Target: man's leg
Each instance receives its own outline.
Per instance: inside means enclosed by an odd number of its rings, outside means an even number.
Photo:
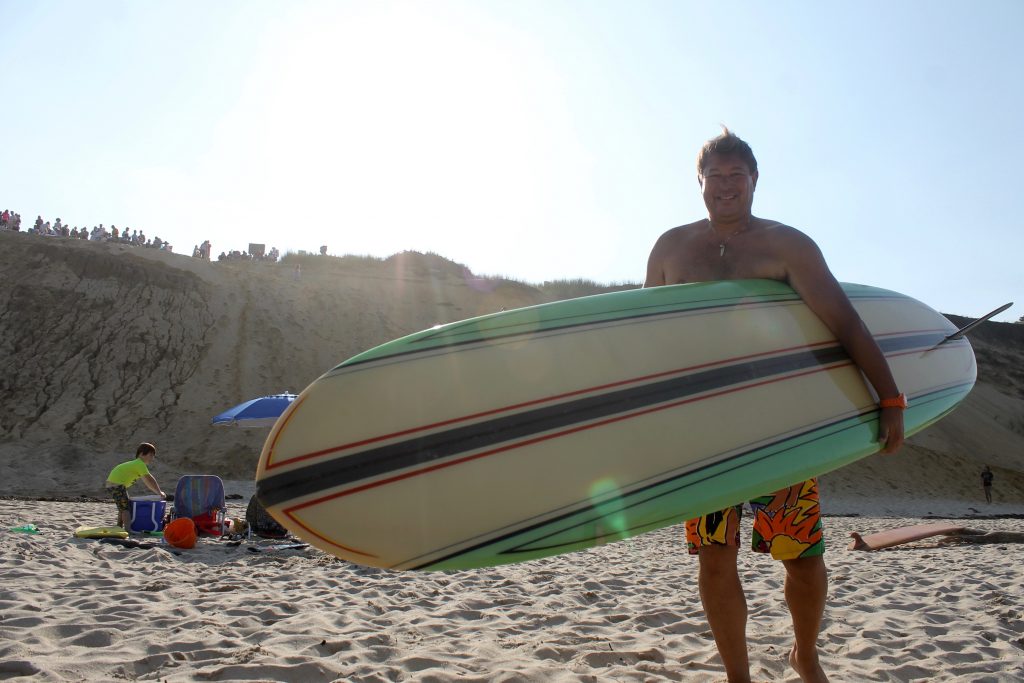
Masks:
[[[817,641],[823,618],[827,594],[827,574],[823,557],[815,556],[782,561],[786,569],[785,596],[791,615],[794,631],[794,646],[789,658],[791,665],[805,683],[820,683],[828,680],[818,661]]]
[[[709,545],[699,548],[699,588],[703,606],[730,683],[750,681],[745,631],[747,608],[737,569],[737,546]]]

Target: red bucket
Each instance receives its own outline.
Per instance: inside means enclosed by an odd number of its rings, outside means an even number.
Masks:
[[[173,520],[164,528],[164,540],[170,545],[179,548],[186,549],[190,549],[194,547],[197,541],[197,531],[194,523],[190,518],[184,517]]]

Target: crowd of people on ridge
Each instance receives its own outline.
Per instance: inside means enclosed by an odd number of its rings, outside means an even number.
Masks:
[[[33,225],[25,230],[26,233],[49,237],[63,237],[95,241],[114,242],[159,249],[173,252],[173,245],[157,236],[151,239],[147,238],[142,230],[132,230],[128,226],[120,231],[114,224],[108,229],[102,224],[89,229],[84,226],[80,228],[76,226],[69,228],[58,216],[53,223],[45,221],[38,215]],[[0,230],[22,231],[21,214],[6,209],[0,215]]]
[[[38,215],[33,225],[25,230],[25,233],[49,237],[63,237],[104,242],[114,242],[157,249],[172,252],[173,248],[171,244],[157,236],[151,239],[147,238],[142,230],[132,230],[129,226],[120,231],[114,224],[108,229],[102,224],[89,229],[85,227],[69,227],[58,216],[52,224]],[[257,253],[251,254],[245,251],[233,250],[229,252],[221,252],[217,260],[222,261],[242,260],[278,262],[281,253],[275,246],[266,253]],[[6,209],[0,214],[0,230],[22,232],[22,220],[20,214]],[[212,249],[210,241],[206,240],[200,245],[194,246],[192,257],[210,261]],[[321,253],[325,253],[326,247],[321,247]]]
[[[277,262],[280,255],[279,250],[275,247],[265,254],[251,254],[245,251],[233,250],[229,252],[222,252],[218,257],[218,261],[231,261],[235,260],[256,261],[262,261]]]

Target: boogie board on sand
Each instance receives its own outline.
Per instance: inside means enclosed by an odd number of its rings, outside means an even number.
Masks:
[[[124,528],[116,526],[110,527],[96,527],[80,526],[74,531],[74,536],[80,538],[119,538],[124,539],[128,538],[129,534]]]
[[[265,442],[257,472],[257,496],[272,515],[303,540],[349,561],[386,568],[441,570],[497,565],[574,551],[673,524],[838,468],[877,451],[878,406],[859,372],[825,326],[787,285],[767,279],[678,285],[612,293],[510,311],[436,327],[374,348],[335,367],[306,388],[279,419]],[[842,285],[879,344],[911,406],[904,415],[908,436],[950,412],[974,386],[975,357],[966,338],[943,340],[957,330],[946,318],[918,301],[894,292],[860,285]]]

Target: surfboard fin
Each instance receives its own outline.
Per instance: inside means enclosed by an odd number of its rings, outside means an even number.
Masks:
[[[959,329],[954,333],[947,336],[938,344],[961,339],[970,331],[982,323],[1011,307],[1014,302],[1009,302]]]

